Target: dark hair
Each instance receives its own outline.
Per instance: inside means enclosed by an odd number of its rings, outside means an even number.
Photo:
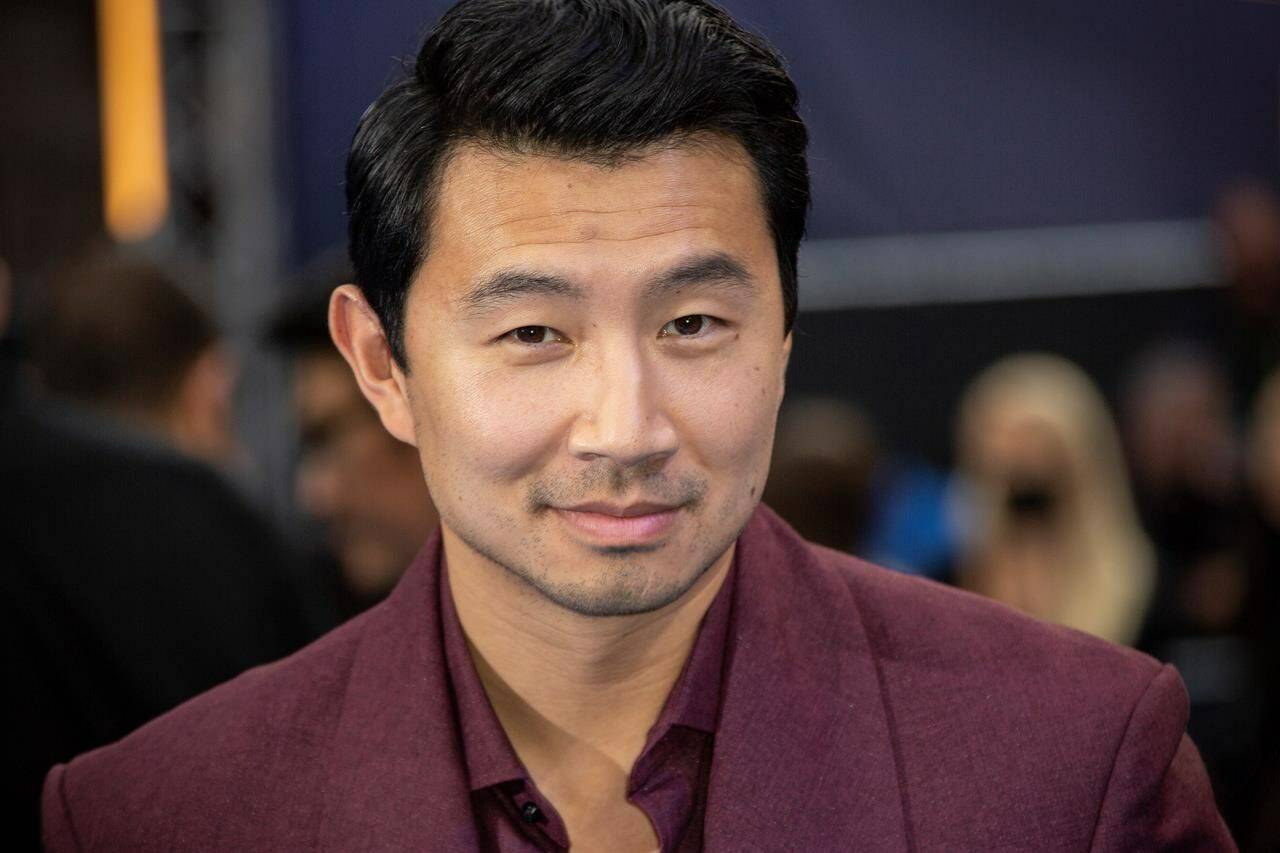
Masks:
[[[783,296],[785,330],[790,330],[797,309],[797,257],[810,199],[805,128],[797,113],[797,92],[777,53],[762,39],[743,30],[724,11],[704,0],[463,0],[449,10],[424,41],[409,77],[390,86],[366,111],[356,131],[346,166],[350,253],[359,284],[381,319],[394,357],[404,367],[403,310],[408,288],[428,249],[433,195],[452,146],[467,140],[523,152],[543,152],[605,164],[619,163],[647,146],[681,140],[700,133],[722,134],[739,142],[753,161],[778,259]]]
[[[170,404],[195,361],[221,337],[213,319],[161,267],[146,261],[106,255],[80,261],[67,268],[51,282],[50,300],[33,341],[33,358],[49,389],[88,404],[154,411]]]

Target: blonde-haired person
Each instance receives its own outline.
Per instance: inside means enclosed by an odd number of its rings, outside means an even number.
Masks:
[[[1137,637],[1155,585],[1153,551],[1137,519],[1116,430],[1101,394],[1079,368],[1061,357],[1043,354],[1020,354],[1003,359],[983,372],[965,392],[956,429],[962,541],[957,577],[962,585],[1045,620],[1061,624],[1119,643],[1132,644]]]

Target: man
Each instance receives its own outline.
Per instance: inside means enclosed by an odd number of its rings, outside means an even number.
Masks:
[[[358,283],[335,290],[329,319],[335,340],[388,431],[417,448],[442,524],[390,599],[284,663],[251,672],[108,748],[51,771],[44,807],[49,847],[284,849],[589,850],[1230,849],[1197,754],[1184,735],[1185,701],[1176,674],[1135,653],[1029,620],[997,606],[809,545],[757,503],[766,474],[796,304],[796,256],[809,196],[795,90],[773,51],[702,0],[463,0],[428,36],[411,77],[387,90],[361,120],[348,165],[351,247]]]
[[[99,414],[99,425],[122,427],[130,436],[157,443],[220,468],[233,468],[241,452],[233,428],[233,397],[237,371],[214,320],[161,268],[149,262],[112,255],[99,255],[73,264],[53,282],[51,304],[33,345],[35,360],[48,389]]]
[[[423,478],[415,448],[392,437],[381,425],[329,335],[327,320],[328,295],[334,287],[351,279],[348,263],[322,255],[303,276],[298,295],[286,303],[271,324],[270,341],[290,357],[292,406],[300,435],[296,493],[303,510],[324,525],[328,545],[339,568],[339,597],[344,615],[352,615],[385,598],[439,521]]]
[[[253,666],[276,660],[317,636],[272,530],[229,484],[210,467],[159,442],[120,438],[111,426],[28,393],[22,350],[0,309],[0,491],[6,508],[1,514],[0,629],[5,653],[0,674],[10,698],[8,716],[12,730],[2,777],[8,806],[0,829],[12,849],[38,848],[40,788],[50,765],[122,737],[155,716]],[[0,273],[0,308],[7,303],[6,281]],[[121,299],[134,291],[122,286]]]

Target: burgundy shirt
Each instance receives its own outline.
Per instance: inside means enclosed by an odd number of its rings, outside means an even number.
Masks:
[[[686,843],[714,851],[912,851],[1005,849],[1105,853],[1233,850],[1198,753],[1186,735],[1187,697],[1175,671],[1137,653],[1033,620],[971,595],[884,570],[808,543],[762,506],[739,538],[731,587],[713,604],[683,676],[632,775],[633,799],[652,817],[666,849]],[[43,808],[45,843],[52,850],[354,851],[535,849],[565,844],[563,828],[484,713],[459,713],[451,700],[485,709],[479,686],[451,664],[443,616],[438,536],[424,550],[388,600],[289,658],[249,672],[179,707],[118,742],[53,768],[45,782]],[[544,818],[525,825],[523,815],[531,802]]]
[[[702,824],[720,696],[721,673],[730,618],[734,572],[732,566],[706,613],[684,666],[628,777],[628,800],[647,814],[664,851],[695,853],[702,850]],[[464,758],[482,849],[505,851],[561,851],[571,846],[566,827],[554,807],[539,790],[515,752],[488,699],[472,661],[447,580],[447,563],[442,557],[439,599],[444,647],[455,710],[462,735]]]

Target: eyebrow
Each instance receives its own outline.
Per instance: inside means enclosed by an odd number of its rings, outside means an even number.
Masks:
[[[689,286],[708,286],[732,289],[754,289],[754,281],[742,263],[726,253],[718,252],[688,260],[661,274],[647,285],[643,294],[644,298],[654,298],[666,295]]]
[[[550,296],[580,299],[584,295],[582,288],[563,277],[517,270],[504,270],[487,277],[468,292],[463,298],[462,303],[471,313],[482,313],[498,308],[503,304],[523,297],[536,296]]]
[[[575,299],[583,299],[586,293],[581,286],[561,276],[513,269],[499,271],[483,279],[462,297],[462,304],[472,314],[482,314],[495,310],[504,304],[521,298],[541,296]],[[690,286],[704,286],[754,289],[754,281],[742,263],[726,253],[718,252],[687,260],[660,274],[647,284],[642,295],[645,299],[657,298]]]

